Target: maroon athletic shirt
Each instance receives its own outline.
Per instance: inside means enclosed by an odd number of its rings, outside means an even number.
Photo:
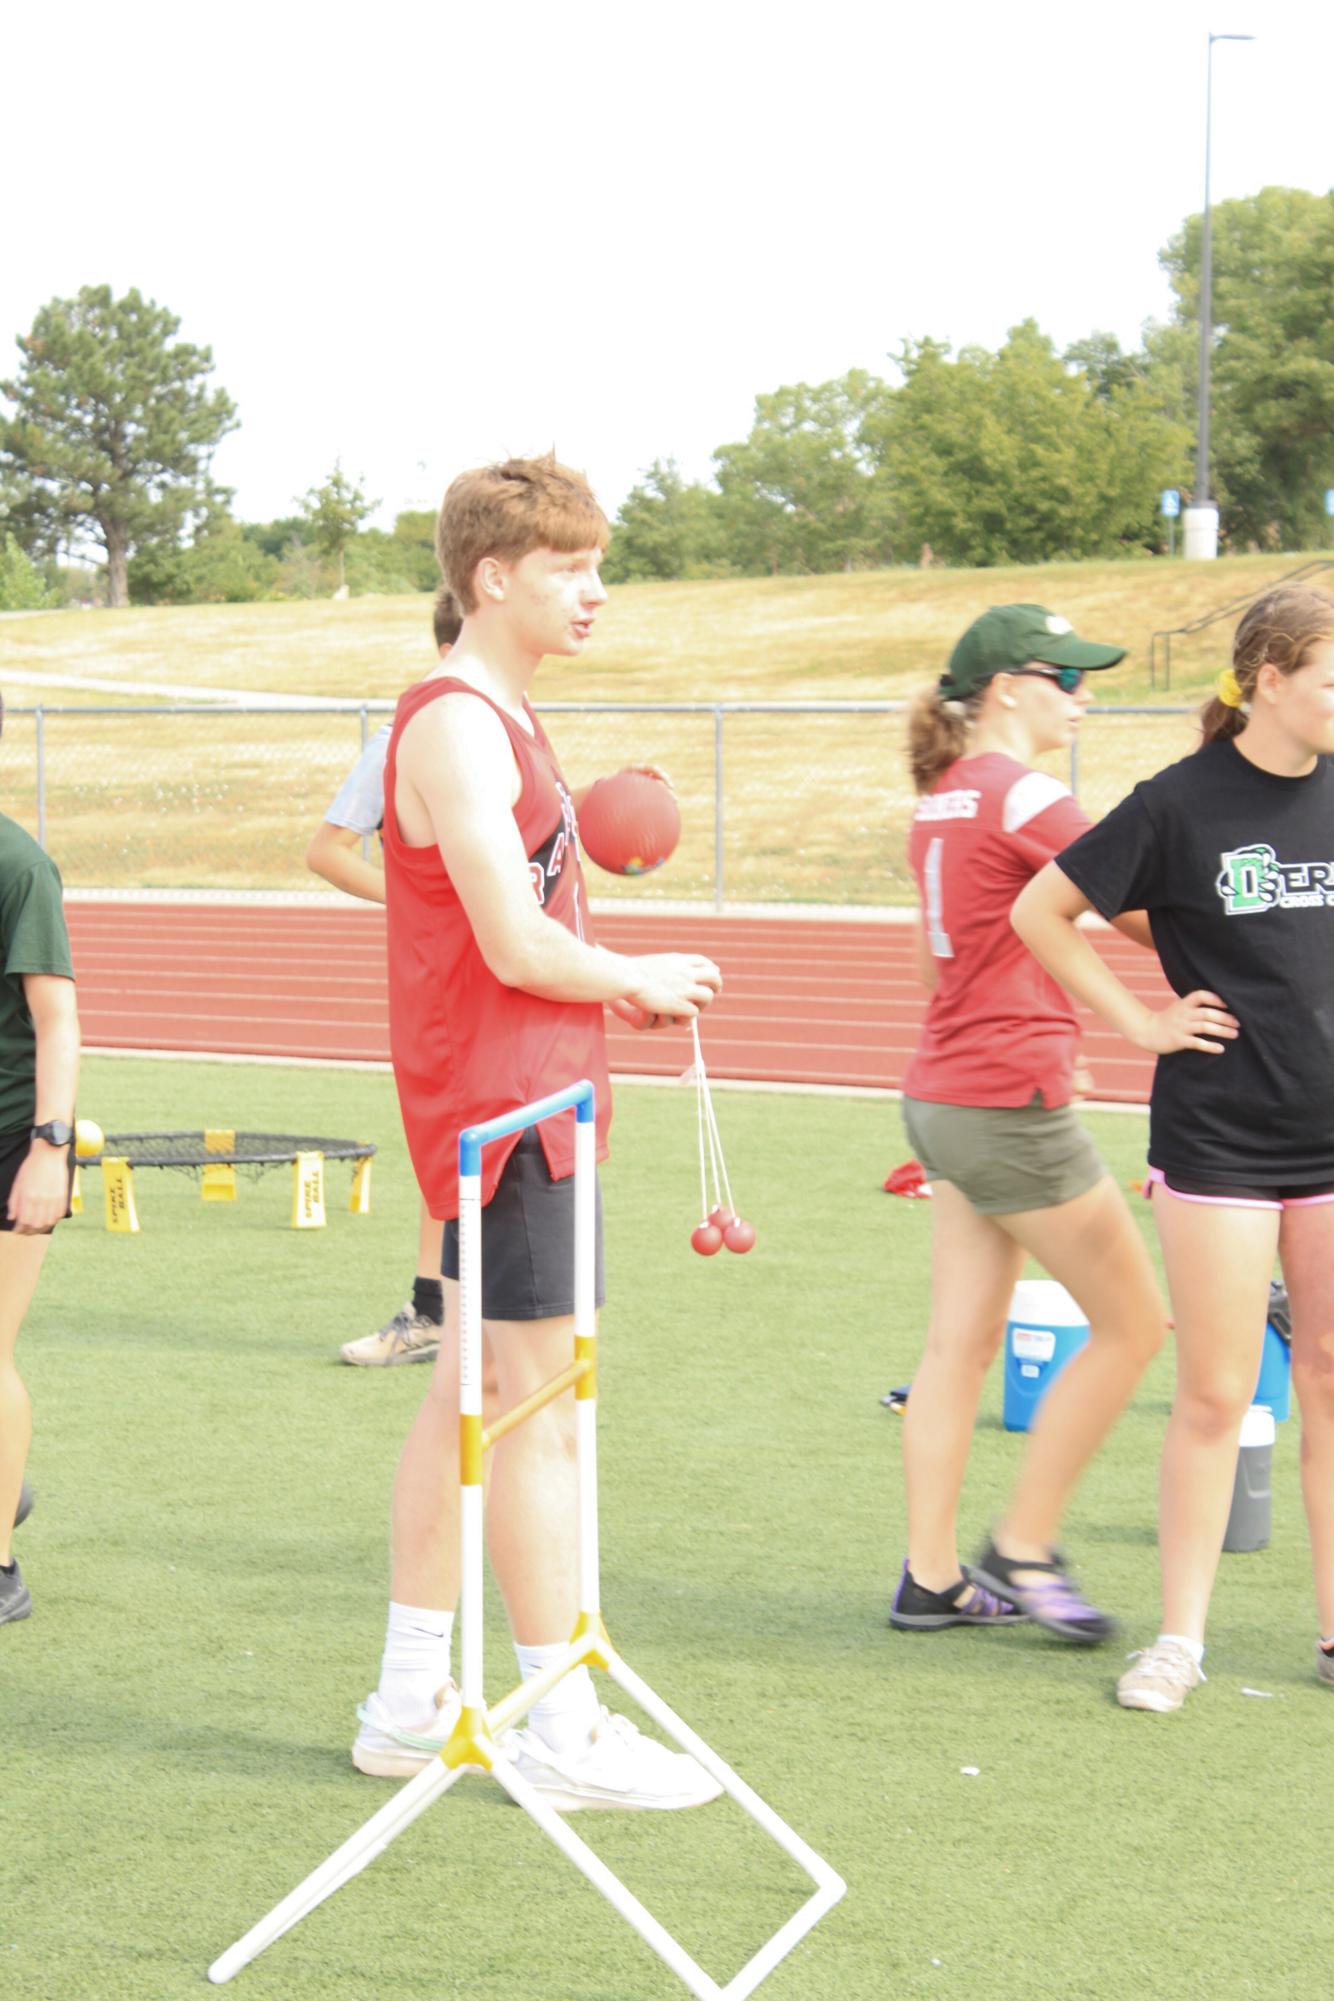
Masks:
[[[531,707],[524,705],[532,734],[466,682],[442,676],[418,683],[400,697],[386,758],[384,827],[391,1053],[406,1135],[418,1182],[432,1216],[446,1220],[458,1214],[457,1141],[461,1128],[492,1119],[586,1077],[596,1086],[597,1158],[606,1158],[611,1109],[602,1003],[557,1002],[505,985],[490,973],[436,845],[410,846],[399,835],[394,805],[397,748],[405,725],[426,705],[446,694],[468,694],[490,706],[505,726],[521,776],[521,790],[513,811],[529,862],[533,891],[546,916],[592,944],[574,809],[551,747]],[[573,1173],[574,1113],[543,1122],[538,1131],[554,1179]],[[482,1156],[482,1201],[489,1202],[517,1136],[488,1144]]]

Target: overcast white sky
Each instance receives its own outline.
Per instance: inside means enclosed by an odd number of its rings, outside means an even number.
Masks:
[[[1030,313],[1060,345],[1099,327],[1134,345],[1143,321],[1168,309],[1156,252],[1202,199],[1206,32],[1255,31],[1257,41],[1214,48],[1214,199],[1280,183],[1323,192],[1333,181],[1334,6],[1294,0],[1041,0],[855,5],[846,0],[548,4],[236,4],[223,8],[73,2],[4,12],[1,153],[7,196],[0,234],[0,377],[17,365],[12,341],[46,300],[92,282],[139,288],[180,315],[182,337],[207,345],[242,420],[214,464],[244,519],[281,515],[340,458],[391,518],[400,506],[434,506],[454,471],[509,452],[555,448],[590,474],[609,513],[657,456],[705,478],[713,448],[748,432],[756,392],[861,366],[881,372],[905,335],[993,345]]]

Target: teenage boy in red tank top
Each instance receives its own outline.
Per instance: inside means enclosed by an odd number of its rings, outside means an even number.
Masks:
[[[549,457],[485,467],[453,481],[439,515],[436,552],[465,619],[448,665],[402,697],[386,762],[385,855],[392,1057],[413,1164],[432,1214],[444,1218],[445,1327],[430,1387],[404,1447],[393,1494],[392,1595],[379,1686],[361,1708],[353,1762],[373,1776],[408,1776],[439,1751],[459,1712],[449,1661],[458,1579],[457,1133],[462,1125],[492,1118],[587,1074],[597,1086],[598,1158],[604,1158],[610,1114],[603,1008],[640,1027],[695,1017],[722,987],[718,968],[704,956],[679,952],[629,957],[596,946],[589,921],[570,794],[526,696],[544,655],[579,656],[607,594],[598,575],[608,524],[584,479]],[[483,1159],[483,1320],[508,1408],[565,1366],[573,1345],[572,1125],[564,1119],[486,1149]],[[577,1613],[577,1530],[573,1398],[567,1395],[509,1434],[496,1446],[487,1512],[488,1544],[525,1678],[541,1670],[568,1641]],[[538,1704],[505,1748],[554,1806],[676,1807],[702,1804],[719,1790],[702,1768],[601,1709],[586,1669],[579,1668]]]

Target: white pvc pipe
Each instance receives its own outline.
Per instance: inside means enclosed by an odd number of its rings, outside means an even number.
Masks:
[[[481,1419],[482,1284],[480,1176],[470,1174],[459,1176],[459,1219],[460,1414]],[[482,1485],[460,1485],[460,1689],[463,1706],[476,1712],[484,1706],[483,1630],[484,1555],[483,1494]]]
[[[708,1974],[528,1782],[522,1779],[507,1759],[497,1757],[492,1774],[565,1855],[676,1974],[699,2001],[720,2001],[725,1990]]]
[[[449,1769],[438,1757],[405,1783],[386,1804],[236,1943],[223,1952],[207,1970],[212,1984],[224,1984],[252,1959],[375,1859],[395,1837],[461,1776],[461,1768]]]

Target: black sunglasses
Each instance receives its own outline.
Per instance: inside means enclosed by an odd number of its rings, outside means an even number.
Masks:
[[[1061,690],[1068,695],[1075,693],[1083,683],[1086,670],[1067,667],[1049,667],[1036,666],[1005,670],[1014,676],[1021,677],[1042,678],[1056,683]]]

